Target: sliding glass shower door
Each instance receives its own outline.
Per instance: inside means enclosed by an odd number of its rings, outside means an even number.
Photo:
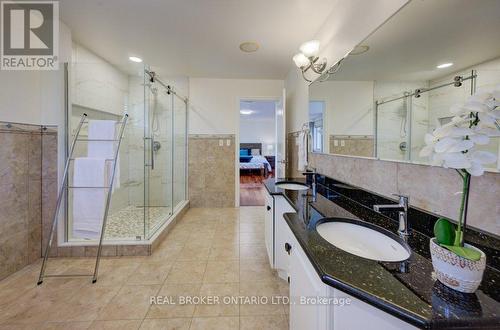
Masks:
[[[172,96],[164,86],[155,82],[145,84],[146,107],[145,134],[144,144],[145,158],[145,234],[147,238],[151,237],[162,224],[172,215],[173,211],[172,203],[173,195],[172,173],[173,167],[173,145],[172,141],[173,125],[173,100]]]

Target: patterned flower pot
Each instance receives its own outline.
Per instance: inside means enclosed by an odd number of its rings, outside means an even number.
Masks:
[[[468,247],[475,249],[481,253],[481,258],[477,261],[472,261],[459,256],[449,250],[442,247],[435,242],[435,238],[430,239],[430,247],[432,262],[437,279],[445,285],[460,292],[469,293],[475,292],[479,286],[481,282],[486,264],[486,255],[480,250],[471,245],[465,244]]]

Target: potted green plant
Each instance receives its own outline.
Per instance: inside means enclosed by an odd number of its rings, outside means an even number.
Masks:
[[[500,87],[492,91],[485,91],[479,92],[469,98],[465,104],[452,107],[451,111],[454,116],[450,122],[437,128],[431,133],[426,134],[425,139],[426,146],[420,152],[420,157],[430,157],[432,164],[455,169],[461,178],[463,187],[457,225],[455,226],[449,219],[441,218],[437,221],[434,227],[435,237],[430,240],[430,249],[434,269],[437,279],[447,286],[459,291],[470,293],[476,291],[480,284],[486,264],[486,256],[482,251],[471,245],[464,243],[464,232],[466,225],[469,192],[471,176],[481,176],[484,172],[483,165],[497,162],[497,157],[494,153],[478,150],[477,146],[490,144],[491,137],[500,137]]]

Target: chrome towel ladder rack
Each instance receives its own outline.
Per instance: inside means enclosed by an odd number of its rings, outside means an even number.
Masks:
[[[118,156],[125,128],[128,118],[128,114],[124,115],[121,121],[116,123],[121,125],[117,139],[108,140],[100,139],[83,139],[79,137],[82,126],[87,123],[87,114],[83,113],[81,118],[77,127],[76,133],[70,146],[69,154],[65,164],[61,185],[59,190],[50,233],[47,243],[41,268],[37,284],[41,285],[45,277],[92,277],[92,283],[96,283],[97,279],[101,255],[103,239],[105,232],[106,224],[115,176]],[[98,187],[91,187],[97,189],[108,189],[100,236],[99,241],[95,265],[93,274],[45,274],[46,267],[50,253],[50,249],[52,245],[54,236],[58,221],[60,208],[65,191],[72,188],[88,188],[86,187],[76,187],[68,185],[68,173],[71,161],[74,161],[73,154],[75,146],[77,141],[94,141],[117,142],[117,146],[114,155],[114,159],[105,159],[113,162],[112,173],[108,186]]]

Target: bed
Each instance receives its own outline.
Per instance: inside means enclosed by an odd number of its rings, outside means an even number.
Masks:
[[[272,172],[272,168],[270,164],[266,158],[262,154],[262,143],[240,143],[240,174],[258,171],[261,176],[266,176],[270,172]]]

